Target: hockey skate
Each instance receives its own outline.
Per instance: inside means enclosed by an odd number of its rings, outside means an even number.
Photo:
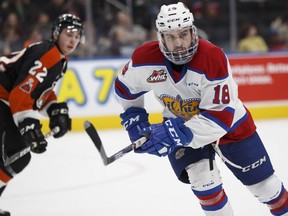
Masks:
[[[10,216],[10,213],[8,211],[4,211],[0,209],[0,216]]]

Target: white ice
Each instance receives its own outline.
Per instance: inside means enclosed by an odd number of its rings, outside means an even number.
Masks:
[[[10,182],[0,201],[0,208],[10,211],[12,216],[123,216],[199,216],[204,215],[196,199],[192,193],[189,186],[178,181],[169,165],[167,158],[160,158],[149,155],[140,155],[132,152],[108,166],[104,166],[98,153],[88,136],[84,133],[71,133],[59,139],[49,138],[49,147],[47,153],[40,155],[33,155],[30,165]],[[271,157],[277,175],[283,180],[284,184],[288,186],[288,174],[287,170],[288,158],[288,119],[256,121],[259,133]],[[235,216],[266,216],[270,215],[266,206],[258,202],[248,191],[230,172],[220,160],[217,160],[223,179],[224,187],[234,208]],[[123,129],[98,132],[99,133],[109,156],[130,143],[127,134]]]

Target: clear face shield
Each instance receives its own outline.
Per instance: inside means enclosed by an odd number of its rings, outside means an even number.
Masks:
[[[195,53],[197,52],[198,44],[198,38],[197,29],[193,24],[192,26],[185,28],[160,32],[157,33],[160,49],[166,58],[173,63],[177,65],[180,65],[188,63],[192,58]]]

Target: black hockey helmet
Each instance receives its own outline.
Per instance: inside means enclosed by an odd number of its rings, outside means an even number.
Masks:
[[[81,35],[80,43],[84,43],[85,41],[84,28],[81,19],[75,15],[68,13],[67,14],[63,14],[58,17],[53,24],[51,37],[52,41],[56,41],[54,39],[54,34],[59,35],[63,29],[64,28],[66,28],[71,31],[79,31]]]

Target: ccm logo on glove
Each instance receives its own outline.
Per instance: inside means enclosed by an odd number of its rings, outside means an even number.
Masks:
[[[33,123],[29,125],[26,125],[22,128],[20,130],[20,134],[22,135],[26,132],[30,130],[34,130],[35,128],[35,124]]]
[[[170,119],[169,119],[165,121],[166,129],[168,129],[168,130],[176,145],[181,145],[181,141],[178,134],[177,133]]]
[[[52,110],[51,115],[53,116],[61,114],[68,114],[69,110],[65,108],[60,109]]]
[[[140,118],[140,115],[136,115],[138,116],[132,117],[123,123],[123,125],[125,128],[126,129],[131,125],[135,124],[135,123],[139,122]]]

